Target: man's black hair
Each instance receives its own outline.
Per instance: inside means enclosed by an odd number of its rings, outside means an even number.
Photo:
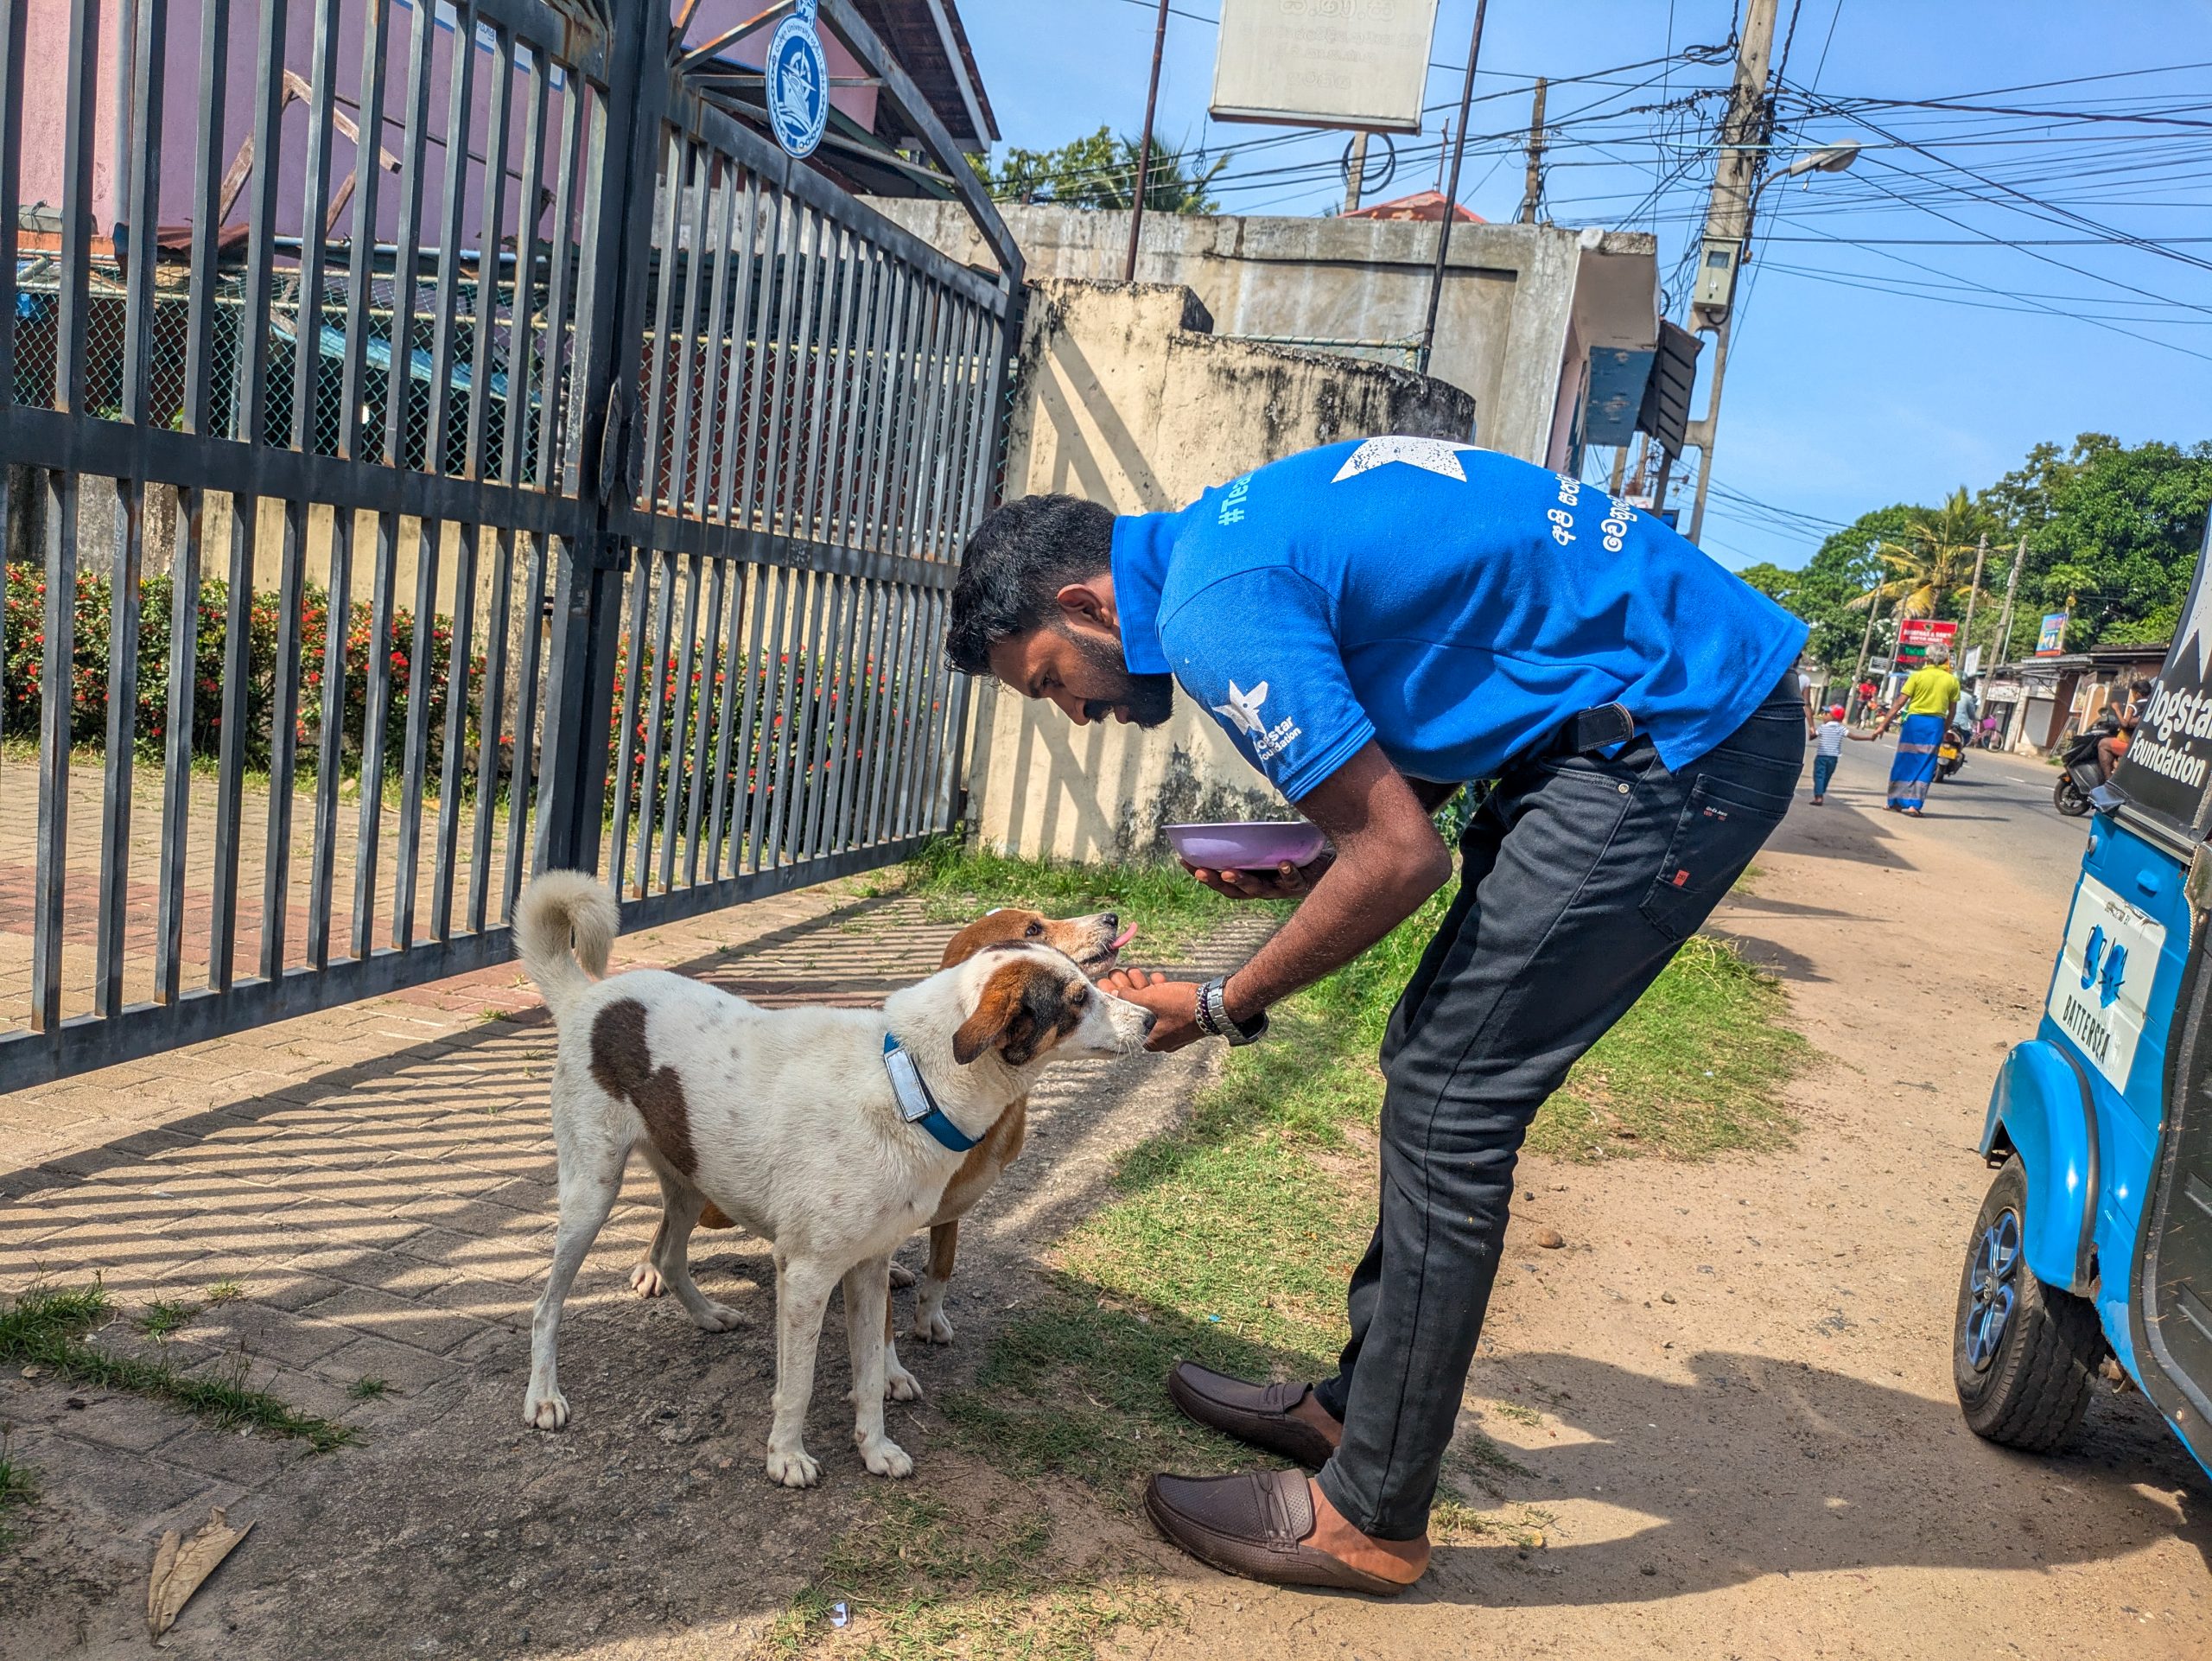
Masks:
[[[988,675],[991,648],[1000,640],[1032,631],[1056,614],[1055,595],[1064,588],[1110,570],[1113,512],[1099,504],[1058,493],[1019,498],[988,514],[970,537],[963,553],[960,576],[953,591],[944,651],[952,665],[970,675]]]

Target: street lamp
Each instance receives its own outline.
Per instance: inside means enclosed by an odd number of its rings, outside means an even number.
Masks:
[[[1844,172],[1856,162],[1862,147],[1853,142],[1802,151],[1783,169],[1760,180],[1751,194],[1743,221],[1747,235],[1742,243],[1721,244],[1710,239],[1702,252],[1700,275],[1693,308],[1718,311],[1713,378],[1706,415],[1686,429],[1684,442],[1700,450],[1700,468],[1687,537],[1695,543],[1700,535],[1712,466],[1713,449],[1732,328],[1733,287],[1764,190],[1777,180]]]

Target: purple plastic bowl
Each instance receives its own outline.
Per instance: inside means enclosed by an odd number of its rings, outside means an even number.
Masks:
[[[1163,827],[1164,833],[1177,855],[1190,866],[1203,869],[1272,870],[1283,862],[1302,866],[1319,854],[1326,843],[1322,830],[1301,821],[1173,824]]]

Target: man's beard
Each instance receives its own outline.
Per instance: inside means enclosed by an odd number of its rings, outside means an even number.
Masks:
[[[1086,700],[1085,713],[1094,721],[1107,719],[1117,704],[1129,710],[1133,723],[1142,729],[1154,729],[1165,723],[1173,711],[1175,682],[1172,674],[1132,674],[1127,670],[1125,656],[1118,644],[1069,631],[1069,637],[1090,666],[1119,680],[1122,689],[1117,694]]]

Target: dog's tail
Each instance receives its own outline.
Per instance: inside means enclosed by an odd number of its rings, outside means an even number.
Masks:
[[[583,872],[555,870],[541,874],[528,887],[518,903],[513,925],[519,958],[527,973],[540,989],[557,1025],[563,1022],[572,1004],[607,969],[611,946],[620,926],[618,904],[609,888]]]

